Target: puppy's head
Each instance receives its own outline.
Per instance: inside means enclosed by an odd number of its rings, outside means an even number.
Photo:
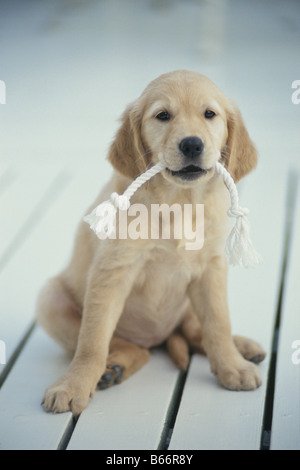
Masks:
[[[238,181],[255,167],[257,158],[256,150],[250,139],[237,106],[223,95],[223,94],[212,82],[202,75],[193,72],[177,71],[163,75],[151,82],[139,99],[127,108],[122,118],[122,124],[110,149],[109,160],[116,169],[126,176],[133,178],[142,173],[153,164],[162,161],[166,167],[163,176],[168,180],[181,186],[192,187],[210,179],[214,173],[213,168],[217,161],[223,161],[234,179]]]

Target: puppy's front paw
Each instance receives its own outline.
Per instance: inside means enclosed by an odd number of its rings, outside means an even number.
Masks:
[[[78,381],[78,380],[62,379],[47,389],[43,399],[42,404],[47,412],[60,413],[71,411],[74,416],[78,416],[88,405],[89,398],[94,391],[84,383]]]
[[[233,361],[233,363],[220,367],[216,367],[215,373],[220,383],[226,388],[230,390],[238,391],[243,390],[254,390],[259,387],[262,383],[259,371],[257,367],[252,363],[241,358],[241,359]]]

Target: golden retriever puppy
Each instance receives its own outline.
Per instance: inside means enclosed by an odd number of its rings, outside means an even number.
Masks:
[[[212,371],[223,386],[231,390],[255,390],[261,383],[258,367],[252,363],[262,360],[265,354],[261,347],[250,339],[232,336],[227,301],[227,260],[224,255],[224,246],[228,231],[227,210],[230,205],[228,192],[221,177],[213,169],[217,161],[222,161],[235,180],[239,180],[256,166],[257,155],[236,105],[231,101],[205,76],[187,71],[176,71],[161,76],[151,83],[137,100],[125,110],[120,128],[111,146],[108,157],[115,170],[112,178],[87,213],[116,190],[120,195],[137,176],[160,161],[167,167],[136,192],[132,202],[143,204],[150,212],[153,204],[175,204],[192,206],[192,222],[195,222],[195,204],[204,204],[204,244],[200,250],[185,250],[185,240],[176,238],[108,238],[99,240],[84,221],[79,227],[72,257],[69,264],[61,274],[50,280],[40,293],[37,304],[37,316],[40,323],[59,343],[74,354],[71,364],[64,375],[53,385],[46,390],[43,403],[46,411],[63,412],[71,409],[76,416],[86,407],[98,384],[102,388],[121,381],[140,368],[149,358],[149,349],[166,341],[170,354],[179,367],[186,367],[188,359],[188,343],[207,355]]]

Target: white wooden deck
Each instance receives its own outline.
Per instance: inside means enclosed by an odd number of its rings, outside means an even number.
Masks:
[[[299,154],[300,106],[291,102],[291,82],[300,78],[297,62],[300,10],[297,1],[275,2],[271,12],[266,2],[236,2],[206,2],[144,2],[127,1],[74,3],[50,1],[38,7],[34,2],[23,12],[24,1],[14,13],[6,7],[0,19],[0,44],[6,53],[1,56],[0,79],[6,81],[6,105],[0,104],[1,135],[0,146],[0,449],[32,449],[165,450],[174,451],[214,449],[300,449],[300,227]],[[231,268],[229,294],[233,331],[257,339],[267,351],[267,358],[260,366],[264,385],[255,392],[229,392],[217,385],[205,357],[193,355],[187,374],[178,372],[163,350],[154,350],[149,364],[123,384],[97,393],[76,422],[69,413],[53,416],[44,412],[40,404],[44,389],[61,375],[69,361],[65,354],[34,322],[34,308],[37,292],[46,279],[64,266],[70,254],[75,230],[81,216],[112,171],[103,158],[123,107],[134,98],[150,80],[160,73],[175,68],[190,68],[207,74],[240,104],[250,131],[260,151],[260,166],[241,185],[241,204],[249,208],[253,241],[265,260],[263,265],[253,269]],[[193,36],[187,25],[197,14],[203,25],[217,25],[220,37]],[[162,30],[170,35],[180,19],[186,34],[162,41],[158,36]],[[145,50],[149,60],[141,71],[137,64],[143,59]],[[254,21],[256,25],[256,37],[248,36]],[[241,37],[245,39],[240,46],[236,40]]]

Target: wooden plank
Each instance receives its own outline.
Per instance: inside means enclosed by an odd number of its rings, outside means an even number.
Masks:
[[[253,392],[232,392],[225,389],[216,383],[215,377],[211,374],[207,358],[203,356],[193,356],[176,422],[169,449],[174,450],[239,450],[255,448],[259,448],[264,399],[265,395],[265,385]],[[267,363],[260,368],[265,378]]]
[[[290,250],[288,269],[285,284],[285,289],[282,309],[277,358],[275,389],[271,438],[271,450],[300,450],[300,314],[300,293],[299,284],[300,262],[300,192],[298,188],[298,195],[296,205],[294,212],[294,229],[292,235],[292,242]]]
[[[59,415],[46,414],[41,405],[41,401],[45,388],[64,372],[70,359],[41,329],[37,329],[28,343],[0,391],[0,450],[55,450],[59,445],[68,427],[72,425],[72,419],[71,412]]]
[[[54,197],[55,187],[59,184],[55,181],[58,176],[58,170],[57,166],[43,165],[45,166],[37,166],[18,169],[13,181],[9,186],[0,199],[0,218],[1,222],[0,243],[0,270],[8,256],[7,251],[13,252],[17,244],[20,245],[34,224],[31,215],[37,212],[38,209],[43,210],[41,203],[45,205],[49,198]]]
[[[68,446],[68,450],[112,450],[117,449],[152,450],[158,448],[166,419],[168,408],[171,401],[178,377],[179,372],[164,351],[154,350],[149,362],[139,371],[122,384],[103,391],[96,392],[88,407],[81,415]]]
[[[241,196],[241,205],[248,207],[251,211],[249,217],[252,227],[252,240],[264,259],[264,264],[253,269],[231,268],[229,282],[229,300],[233,330],[234,333],[250,337],[261,343],[268,353],[268,357],[260,367],[263,383],[262,387],[254,392],[232,392],[221,389],[210,372],[207,360],[198,356],[194,356],[184,391],[171,442],[169,449],[260,449],[260,444],[266,387],[274,320],[276,312],[283,241],[283,227],[285,211],[285,202],[286,180],[281,173],[273,169],[273,173],[269,170],[269,178],[265,179],[265,170],[263,167],[245,180]],[[274,191],[274,181],[276,181],[276,191]]]

